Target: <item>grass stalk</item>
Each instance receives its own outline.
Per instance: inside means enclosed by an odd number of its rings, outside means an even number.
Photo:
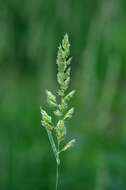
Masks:
[[[75,141],[75,139],[74,139],[70,141],[64,146],[60,149],[60,145],[65,141],[66,133],[66,124],[65,126],[66,121],[72,117],[74,112],[74,108],[69,108],[69,103],[75,92],[74,90],[68,93],[68,89],[70,81],[70,69],[71,57],[69,57],[70,51],[70,46],[69,42],[68,35],[66,34],[63,39],[61,45],[59,45],[56,63],[58,67],[57,80],[59,86],[57,96],[56,96],[50,91],[46,90],[47,100],[48,105],[52,108],[52,111],[56,121],[54,124],[53,120],[54,118],[47,113],[44,109],[40,108],[41,112],[42,119],[41,122],[42,126],[46,129],[48,136],[56,161],[56,188],[54,189],[58,190],[59,178],[59,174],[60,156],[59,158],[60,153],[65,151],[74,145]],[[57,99],[60,99],[60,102],[57,101]],[[54,140],[54,139],[56,139],[56,144]]]

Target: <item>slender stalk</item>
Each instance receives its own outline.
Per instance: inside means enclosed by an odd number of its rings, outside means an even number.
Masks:
[[[59,177],[59,166],[60,165],[56,164],[56,190],[58,190]]]
[[[58,190],[59,178],[59,168],[60,163],[58,164],[57,162],[56,164],[56,190]],[[57,147],[58,155],[59,153],[59,142]]]

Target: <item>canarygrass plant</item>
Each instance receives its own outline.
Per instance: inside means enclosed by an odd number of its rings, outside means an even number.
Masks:
[[[69,57],[70,53],[70,46],[69,42],[68,35],[66,34],[63,39],[61,44],[59,46],[58,50],[56,63],[58,68],[57,78],[58,86],[57,96],[52,93],[51,91],[47,90],[46,89],[47,101],[48,105],[52,108],[53,116],[51,116],[42,108],[40,108],[41,112],[42,119],[41,122],[42,126],[46,129],[51,146],[56,160],[57,169],[56,176],[56,190],[58,189],[58,170],[60,163],[60,154],[68,149],[74,145],[75,141],[75,139],[70,140],[69,142],[65,144],[65,139],[67,134],[66,125],[66,121],[72,117],[74,112],[74,107],[70,108],[69,104],[75,92],[74,90],[69,92],[68,91],[70,80],[70,70],[71,57]]]

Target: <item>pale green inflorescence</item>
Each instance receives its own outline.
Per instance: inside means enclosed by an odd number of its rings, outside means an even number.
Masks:
[[[52,107],[54,116],[55,117],[57,118],[57,122],[55,125],[53,122],[53,118],[45,111],[41,108],[41,114],[42,118],[41,122],[42,126],[44,126],[47,131],[50,142],[52,146],[52,148],[58,165],[60,163],[59,154],[64,151],[73,146],[75,142],[75,138],[67,143],[64,147],[60,149],[61,141],[62,143],[65,139],[66,135],[66,123],[65,125],[66,120],[71,118],[74,112],[74,108],[69,108],[69,103],[75,92],[74,90],[70,92],[67,92],[69,86],[70,80],[70,64],[72,59],[73,58],[69,57],[70,53],[70,46],[69,41],[67,33],[63,38],[62,43],[59,47],[57,57],[56,63],[58,67],[57,80],[59,87],[57,95],[57,97],[51,92],[48,90],[46,90],[47,100],[48,106]],[[56,137],[57,143],[55,143],[54,139],[54,135]],[[56,100],[59,95],[58,101],[60,98],[60,103]]]

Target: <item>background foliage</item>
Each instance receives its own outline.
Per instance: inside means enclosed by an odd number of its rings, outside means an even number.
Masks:
[[[63,0],[21,0],[5,0],[7,1],[0,0],[0,189],[3,190],[50,190],[54,189],[55,181],[55,163],[46,134],[45,130],[40,127],[40,105],[46,106],[46,102],[45,89],[56,90],[56,75],[57,69],[55,64],[57,48],[63,36],[66,32],[69,34],[73,59],[72,66],[72,74],[71,89],[76,89],[76,95],[73,102],[76,111],[73,120],[68,123],[70,137],[76,137],[77,141],[75,148],[67,152],[62,158],[64,164],[61,169],[61,179],[60,181],[61,189],[85,190],[126,190],[126,116],[126,36],[126,0]]]

